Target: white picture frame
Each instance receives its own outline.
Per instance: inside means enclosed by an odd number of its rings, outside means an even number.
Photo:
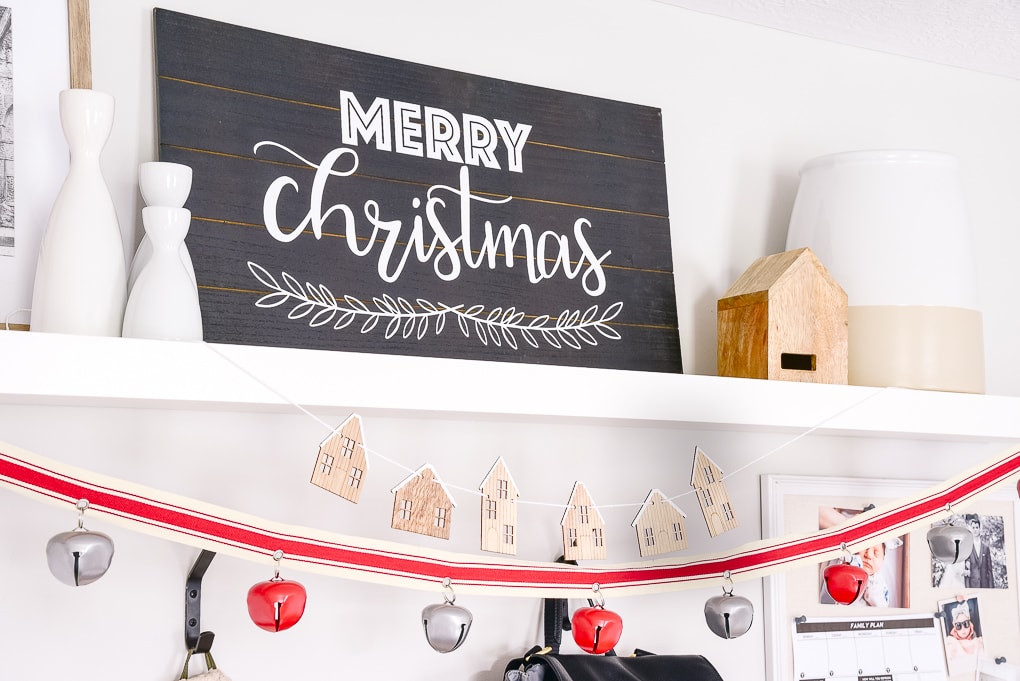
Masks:
[[[0,256],[0,328],[26,328],[30,318],[32,288],[39,247],[52,204],[67,173],[69,156],[59,117],[58,100],[60,91],[70,86],[67,0],[0,0],[0,5],[11,8],[14,113],[15,205],[13,253]]]
[[[1020,666],[1004,661],[997,662],[993,660],[984,659],[977,671],[977,681],[1020,681]]]
[[[931,586],[931,560],[923,529],[911,532],[910,589],[911,598],[907,609],[868,608],[811,603],[807,589],[813,591],[818,567],[809,566],[764,577],[763,614],[767,681],[789,681],[793,679],[792,626],[794,618],[800,616],[852,616],[853,611],[862,615],[901,614],[908,612],[936,613],[937,601],[948,595]],[[831,505],[873,503],[878,506],[920,493],[938,484],[930,481],[783,475],[762,475],[761,480],[762,527],[764,540],[795,534],[806,534],[817,530],[817,513],[791,512],[791,507],[799,504],[816,509],[820,505]],[[993,492],[966,506],[980,512],[1003,513],[1006,517],[1009,599],[997,598],[996,621],[1005,621],[990,643],[985,667],[999,657],[1020,661],[1020,576],[1017,572],[1017,547],[1020,543],[1020,505],[1017,501],[1017,491],[1011,487]]]

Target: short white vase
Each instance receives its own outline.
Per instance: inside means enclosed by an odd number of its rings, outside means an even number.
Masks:
[[[862,150],[832,154],[811,160],[804,165],[788,231],[787,250],[809,246],[849,296],[848,382],[853,385],[882,386],[975,393],[984,393],[985,375],[982,313],[978,303],[977,268],[967,214],[960,161],[946,152],[918,150]]]
[[[140,163],[138,177],[139,187],[145,206],[158,206],[182,208],[187,200],[192,186],[193,172],[190,166],[171,162],[153,161]],[[152,257],[153,247],[146,233],[141,239],[132,260],[128,278],[128,289],[129,295],[140,273]],[[181,258],[193,281],[195,280],[193,265],[186,243],[181,244]]]
[[[114,204],[101,170],[100,157],[112,128],[115,104],[112,95],[88,89],[68,89],[59,93],[59,109],[62,127],[70,150],[69,171],[53,206],[41,244],[34,285],[30,329],[34,331],[103,336],[120,336],[127,294],[124,245]]]
[[[181,257],[181,247],[189,229],[191,216],[190,211],[183,208],[159,206],[149,206],[142,209],[143,226],[152,244],[152,257],[140,272],[129,297],[124,315],[123,336],[128,337],[166,340],[199,341],[203,338],[201,313],[197,287]]]

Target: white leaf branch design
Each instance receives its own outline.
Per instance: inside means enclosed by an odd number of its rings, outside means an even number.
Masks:
[[[540,341],[556,348],[569,347],[579,351],[586,346],[597,346],[601,337],[610,340],[621,340],[621,334],[608,324],[618,316],[623,307],[622,301],[611,304],[600,313],[598,304],[584,310],[565,310],[555,317],[545,314],[526,319],[526,313],[513,307],[497,307],[486,311],[483,305],[466,306],[461,304],[451,306],[440,302],[434,303],[421,298],[416,299],[417,308],[407,299],[386,294],[372,298],[371,306],[349,294],[337,298],[326,285],[302,284],[286,271],[281,273],[282,284],[261,265],[248,261],[248,267],[254,277],[272,291],[258,298],[255,304],[262,309],[292,304],[288,319],[307,319],[310,327],[319,327],[331,324],[335,330],[341,330],[359,321],[361,334],[369,333],[382,323],[387,340],[396,336],[421,339],[431,331],[438,337],[447,326],[447,318],[452,315],[465,338],[473,335],[484,345],[507,346],[515,350],[519,349],[518,336],[533,348],[540,348]]]

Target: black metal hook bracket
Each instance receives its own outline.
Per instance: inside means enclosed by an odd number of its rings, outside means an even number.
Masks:
[[[195,562],[190,572],[186,583],[185,596],[185,642],[187,650],[197,653],[206,653],[211,651],[214,637],[214,633],[210,631],[201,632],[200,623],[201,599],[201,585],[202,579],[216,553],[203,549]]]

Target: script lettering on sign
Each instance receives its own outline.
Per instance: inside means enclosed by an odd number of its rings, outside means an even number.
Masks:
[[[194,170],[189,245],[199,286],[206,340],[228,342],[661,371],[681,371],[659,113],[654,109],[526,86],[354,52],[161,10],[155,11],[161,159],[190,164]],[[270,57],[272,76],[256,65]]]

